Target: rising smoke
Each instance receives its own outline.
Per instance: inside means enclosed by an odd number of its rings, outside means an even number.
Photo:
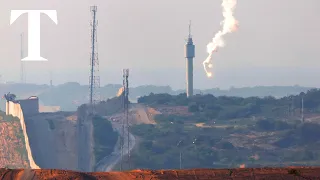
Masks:
[[[222,47],[226,46],[224,41],[223,36],[229,33],[231,33],[237,30],[238,26],[238,21],[233,17],[235,6],[236,8],[237,0],[223,0],[222,4],[223,10],[223,15],[224,19],[221,23],[223,29],[219,31],[212,40],[207,46],[207,51],[209,55],[205,61],[203,63],[204,69],[208,77],[212,77],[213,76],[212,72],[209,71],[209,69],[213,68],[212,56],[213,52],[217,51],[218,47]]]

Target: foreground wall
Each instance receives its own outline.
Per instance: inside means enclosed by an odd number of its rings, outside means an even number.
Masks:
[[[37,115],[25,117],[25,121],[29,138],[30,145],[34,154],[33,157],[36,163],[43,169],[55,169],[74,170],[78,170],[78,160],[77,137],[76,119],[71,113],[67,112],[58,112],[54,113],[40,113]],[[89,162],[83,162],[87,164]]]
[[[78,149],[79,153],[78,160],[78,167],[79,171],[87,172],[91,172],[94,171],[95,161],[94,163],[94,158],[93,145],[94,147],[93,140],[93,129],[92,120],[90,116],[84,115],[86,116],[78,117],[77,125]]]
[[[9,101],[10,102],[6,102],[6,113],[7,115],[11,115],[20,119],[21,126],[23,131],[25,143],[27,153],[30,166],[33,169],[40,169],[40,168],[35,162],[33,158],[33,155],[30,146],[29,142],[29,138],[26,129],[26,125],[24,117],[24,114],[20,104]]]

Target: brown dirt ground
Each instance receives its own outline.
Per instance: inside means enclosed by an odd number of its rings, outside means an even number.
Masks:
[[[12,121],[10,122],[0,121],[0,167],[4,167],[25,168],[29,168],[29,166],[27,156],[25,151],[25,145],[23,141],[24,140],[20,138],[16,135],[18,134],[22,135],[20,131],[21,126],[19,121]],[[21,155],[22,151],[24,151],[25,153]]]
[[[268,179],[277,180],[308,179],[313,180],[320,179],[320,167],[290,167],[286,168],[257,168],[253,169],[249,168],[233,169],[203,169],[181,170],[160,170],[156,171],[150,170],[136,170],[124,172],[111,172],[85,173],[61,170],[20,170],[0,169],[0,179],[5,180],[10,179],[19,180],[17,179],[32,180],[63,180],[67,179],[78,180],[127,180],[135,179],[142,180],[176,180],[180,179],[187,180],[216,180],[220,179],[227,180],[249,180],[253,179],[257,180]]]

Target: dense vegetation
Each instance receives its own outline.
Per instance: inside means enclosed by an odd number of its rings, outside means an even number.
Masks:
[[[302,122],[300,116],[301,100],[304,99],[305,114],[308,115],[319,113],[320,103],[320,90],[314,89],[295,96],[291,96],[278,99],[271,97],[260,98],[256,97],[245,98],[207,95],[197,95],[191,98],[187,98],[185,94],[174,96],[167,94],[153,94],[139,98],[138,101],[154,107],[169,106],[188,106],[193,115],[189,116],[162,114],[155,117],[157,125],[149,125],[143,124],[132,127],[132,133],[139,137],[140,143],[138,150],[134,152],[132,156],[134,168],[164,169],[179,168],[179,154],[182,153],[182,168],[218,168],[235,167],[241,164],[246,164],[246,166],[275,166],[298,165],[320,165],[320,152],[319,154],[320,143],[319,139],[320,133],[320,125],[315,123],[307,122]],[[200,122],[211,126],[203,127],[196,127],[195,125]]]
[[[179,168],[179,152],[182,151],[182,164],[183,168],[220,168],[237,167],[241,164],[245,164],[248,166],[283,166],[287,163],[294,165],[306,165],[307,161],[316,161],[314,165],[320,165],[319,138],[320,127],[318,124],[304,123],[286,123],[282,121],[268,119],[270,120],[259,120],[254,125],[241,128],[237,128],[230,126],[226,128],[197,128],[185,123],[162,123],[158,121],[158,125],[137,125],[132,128],[132,132],[142,140],[139,146],[139,151],[134,152],[132,157],[134,168],[163,169]],[[270,144],[267,136],[260,139],[257,146],[239,147],[230,142],[230,134],[246,135],[254,132],[257,134],[265,132],[279,132],[279,134],[270,138],[276,140]],[[271,145],[275,147],[274,149],[264,149],[262,145]],[[259,159],[252,159],[257,154],[259,155]],[[265,126],[266,123],[270,125]]]
[[[90,108],[88,105],[84,104],[80,106],[79,105],[77,112],[78,119],[78,123],[80,123],[80,125],[86,121],[88,121],[92,120],[93,130],[94,148],[93,146],[95,161],[96,164],[105,157],[109,155],[113,152],[115,146],[118,140],[118,134],[117,132],[113,130],[111,122],[109,121],[105,118],[100,115],[92,115],[90,112]]]
[[[115,145],[117,142],[118,138],[118,134],[117,132],[113,130],[112,125],[107,119],[103,118],[100,116],[94,116],[92,119],[94,129],[93,133],[94,139],[94,147],[95,161],[96,163],[113,152]]]
[[[13,115],[9,115],[7,116],[5,112],[1,111],[0,112],[0,119],[1,121],[12,122],[20,122],[19,118],[15,117],[11,116]]]
[[[271,96],[262,98],[256,97],[240,98],[242,97],[232,97],[222,96],[216,97],[210,94],[206,95],[196,95],[188,99],[185,94],[174,96],[167,94],[154,94],[152,93],[148,96],[139,97],[138,102],[154,106],[162,105],[171,106],[189,106],[189,111],[194,113],[198,118],[209,119],[222,119],[245,118],[254,116],[275,117],[290,115],[299,115],[302,104],[302,97],[304,100],[304,109],[307,114],[309,112],[320,113],[320,90],[316,89],[313,89],[295,96],[289,96],[278,99]]]

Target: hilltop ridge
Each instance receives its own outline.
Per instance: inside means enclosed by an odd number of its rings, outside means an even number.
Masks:
[[[27,98],[32,95],[38,96],[40,100],[40,105],[53,106],[60,106],[62,111],[76,111],[77,107],[87,102],[88,85],[81,85],[75,82],[70,82],[52,87],[48,85],[24,84],[0,84],[0,93],[4,94],[10,92],[16,94],[19,99]],[[308,90],[313,89],[312,87],[292,86],[256,86],[254,87],[244,87],[238,88],[232,87],[229,89],[222,89],[216,88],[199,90],[201,89],[194,89],[194,94],[212,94],[216,96],[228,96],[249,97],[253,96],[262,97],[268,96],[281,97],[289,95],[296,95],[302,92],[306,92]],[[130,87],[130,92],[129,97],[131,101],[136,101],[138,97],[148,95],[151,93],[159,94],[160,93],[166,93],[172,95],[177,95],[186,91],[184,90],[174,90],[169,86],[165,86],[143,85],[145,86]],[[100,88],[101,96],[103,100],[110,98],[115,96],[122,85],[118,84],[109,84]],[[4,110],[4,101],[0,99],[0,109]]]

